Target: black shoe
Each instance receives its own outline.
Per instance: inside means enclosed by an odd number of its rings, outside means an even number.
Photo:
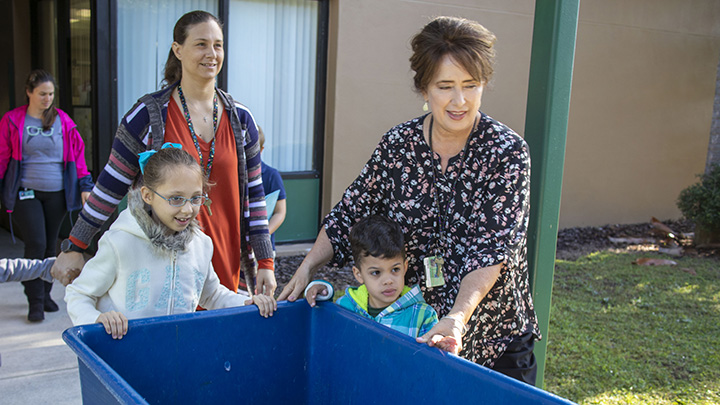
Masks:
[[[42,303],[34,303],[29,306],[28,321],[33,322],[39,322],[44,320],[44,316],[43,305]]]
[[[31,322],[39,322],[44,320],[44,310],[45,282],[41,279],[36,279],[22,282],[25,288],[25,293],[27,297],[29,306],[28,319]]]
[[[58,305],[52,299],[50,294],[53,284],[54,283],[43,281],[44,287],[44,312],[57,312],[59,309]]]
[[[58,305],[51,299],[49,295],[45,297],[44,302],[44,311],[47,312],[57,312],[59,309]]]

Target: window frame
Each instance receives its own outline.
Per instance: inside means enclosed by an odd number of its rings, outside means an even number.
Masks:
[[[94,90],[92,102],[93,114],[93,130],[96,137],[92,153],[94,166],[101,169],[109,159],[110,150],[120,118],[117,112],[118,97],[117,44],[117,2],[112,0],[97,0],[92,2],[92,26],[93,72],[92,86]],[[324,165],[324,150],[328,47],[329,37],[329,0],[306,0],[319,2],[318,13],[315,98],[315,110],[313,122],[313,142],[312,151],[313,161],[311,170],[294,172],[281,172],[284,178],[295,179],[321,178]],[[218,17],[223,23],[223,33],[225,37],[225,50],[229,52],[229,42],[233,40],[228,35],[229,0],[218,0]],[[223,68],[218,77],[218,87],[226,89],[228,81],[228,70]],[[102,99],[110,102],[101,103]]]

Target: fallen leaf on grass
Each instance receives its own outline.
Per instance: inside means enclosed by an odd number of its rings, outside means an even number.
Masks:
[[[665,265],[674,266],[678,264],[674,261],[665,259],[643,258],[639,258],[632,262],[632,264],[647,266],[658,266]]]
[[[696,271],[694,269],[690,268],[681,268],[681,270],[688,273],[692,275],[697,275]]]
[[[677,233],[656,218],[655,217],[651,217],[651,224],[661,233],[667,237],[674,239],[678,238],[676,237]]]

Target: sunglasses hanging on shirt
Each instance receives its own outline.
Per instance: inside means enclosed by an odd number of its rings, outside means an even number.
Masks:
[[[50,127],[48,130],[44,130],[42,127],[32,126],[28,126],[26,127],[27,133],[31,136],[35,136],[40,135],[48,137],[52,136],[54,132],[54,127]]]

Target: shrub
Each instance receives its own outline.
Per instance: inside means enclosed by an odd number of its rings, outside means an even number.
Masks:
[[[700,181],[692,185],[681,191],[677,201],[677,205],[684,217],[692,221],[697,225],[704,226],[713,229],[720,229],[720,165],[715,165],[708,174],[699,175]]]

